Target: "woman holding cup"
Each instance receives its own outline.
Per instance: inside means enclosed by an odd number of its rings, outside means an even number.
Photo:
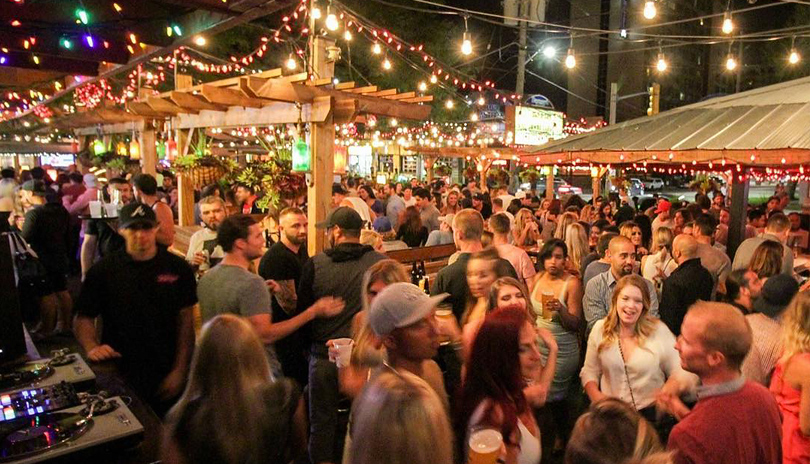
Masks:
[[[500,435],[503,445],[499,454],[505,464],[536,464],[540,462],[541,454],[540,431],[534,418],[530,403],[524,393],[528,379],[532,379],[541,368],[541,356],[536,343],[537,333],[525,311],[515,308],[508,308],[493,312],[487,316],[474,340],[462,391],[460,424],[464,424],[467,432],[464,443],[469,463],[482,464],[493,464],[500,456],[494,453],[492,443],[485,447],[478,441],[484,438],[492,439]]]

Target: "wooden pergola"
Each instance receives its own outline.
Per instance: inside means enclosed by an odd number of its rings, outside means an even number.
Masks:
[[[324,248],[324,236],[316,231],[315,224],[325,218],[331,204],[331,189],[334,172],[335,125],[351,122],[366,114],[413,120],[424,120],[430,115],[431,107],[422,104],[432,101],[433,96],[421,96],[412,91],[400,92],[396,89],[379,89],[375,86],[358,86],[353,82],[333,83],[335,57],[331,54],[334,41],[319,36],[314,41],[313,71],[311,75],[305,73],[286,75],[279,69],[192,86],[144,98],[127,104],[127,111],[146,120],[168,119],[177,131],[178,154],[182,156],[188,152],[193,131],[204,131],[211,128],[307,123],[311,125],[312,174],[308,176],[308,207],[310,234],[309,251],[311,255]],[[192,225],[193,220],[193,186],[182,176],[178,176],[180,226]]]

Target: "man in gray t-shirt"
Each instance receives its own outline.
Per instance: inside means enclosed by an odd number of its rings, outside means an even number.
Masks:
[[[198,283],[197,290],[203,323],[219,315],[227,313],[240,315],[249,321],[266,347],[272,372],[277,376],[281,376],[281,367],[276,357],[272,343],[287,336],[308,322],[318,317],[331,317],[341,312],[344,305],[341,300],[329,297],[323,298],[293,317],[283,322],[273,324],[270,292],[284,292],[284,288],[273,280],[266,281],[248,270],[252,261],[261,257],[264,240],[261,225],[249,216],[240,214],[228,217],[219,226],[217,232],[217,241],[226,254],[220,263],[205,274]]]

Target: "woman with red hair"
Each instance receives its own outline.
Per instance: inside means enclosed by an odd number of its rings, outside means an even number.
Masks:
[[[542,366],[540,353],[537,346],[537,333],[527,316],[526,311],[515,308],[506,308],[489,314],[480,328],[473,343],[462,392],[460,424],[465,424],[467,437],[474,430],[481,427],[497,429],[503,437],[506,453],[505,464],[538,464],[541,457],[540,431],[532,413],[532,409],[524,393],[524,388],[531,384]]]

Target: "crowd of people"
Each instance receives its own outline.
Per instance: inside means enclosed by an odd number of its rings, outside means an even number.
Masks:
[[[332,187],[333,210],[316,227],[328,235],[329,248],[311,257],[307,253],[308,221],[303,204],[257,214],[259,193],[244,185],[203,188],[195,208],[201,224],[182,253],[176,253],[170,176],[137,175],[101,183],[91,174],[68,173],[53,182],[40,167],[23,174],[4,169],[0,189],[0,211],[7,211],[7,226],[26,240],[47,270],[35,294],[39,311],[28,317],[32,331],[43,336],[72,329],[91,362],[115,361],[129,382],[165,420],[164,461],[171,463],[225,462],[400,463],[448,464],[467,460],[470,441],[482,430],[494,430],[500,438],[495,458],[507,464],[568,463],[810,463],[810,294],[794,272],[794,258],[808,249],[800,214],[783,212],[790,200],[781,194],[749,209],[744,240],[731,257],[727,252],[730,212],[722,191],[682,204],[655,197],[638,201],[613,195],[587,203],[579,197],[541,198],[532,191],[417,181],[379,185],[353,177]],[[454,244],[456,251],[425,288],[416,285],[407,267],[385,255],[393,250]],[[115,199],[121,209],[115,220],[87,218],[89,203],[97,198]],[[70,274],[81,276],[81,286],[74,304],[66,285]],[[195,337],[195,317],[201,318],[202,330]]]

